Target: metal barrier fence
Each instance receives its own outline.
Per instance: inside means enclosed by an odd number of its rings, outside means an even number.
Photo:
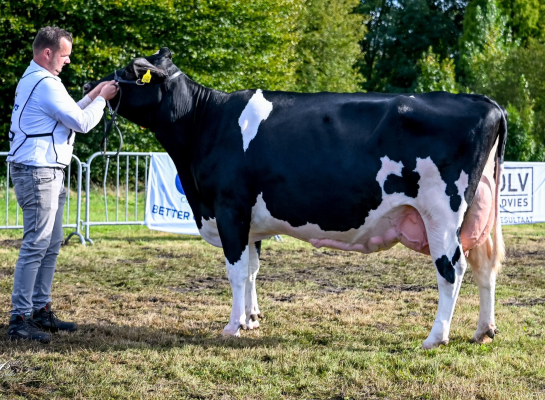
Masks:
[[[72,160],[67,169],[66,180],[66,192],[65,214],[63,228],[75,228],[75,231],[71,232],[64,241],[67,242],[74,236],[79,237],[81,243],[85,244],[84,238],[80,231],[81,223],[81,187],[82,169],[83,165],[77,156],[73,155]],[[10,172],[9,163],[6,159],[6,165],[5,182],[2,182],[3,190],[3,200],[5,204],[5,217],[4,224],[0,225],[0,229],[23,229],[21,216],[21,222],[19,216],[22,213],[13,193],[13,189],[10,189]],[[75,187],[76,193],[76,211],[75,216],[71,216],[71,194],[72,187],[71,178],[71,167],[73,163],[76,163],[77,172],[76,176],[77,178]],[[0,152],[0,157],[7,157],[9,152]],[[70,223],[71,219],[75,219],[74,223]]]
[[[152,152],[120,152],[117,156],[115,152],[107,152],[104,156],[100,151],[91,155],[86,163],[82,163],[77,156],[72,155],[72,163],[76,163],[77,169],[75,189],[77,193],[76,200],[76,213],[74,223],[70,223],[71,214],[70,195],[72,186],[71,181],[71,163],[68,167],[66,177],[67,197],[65,208],[66,213],[63,228],[76,228],[66,237],[65,242],[69,241],[71,237],[78,236],[84,246],[86,241],[93,244],[90,234],[90,227],[102,225],[144,225],[144,214],[147,200],[148,176],[148,169]],[[5,225],[0,225],[0,229],[23,229],[23,224],[19,220],[20,208],[16,201],[10,204],[10,198],[15,199],[15,195],[10,192],[10,179],[9,162],[7,166],[4,187],[6,209],[5,216]],[[99,217],[100,213],[96,208],[91,214],[91,206],[93,193],[91,185],[91,173],[93,164],[100,161],[104,163],[102,186],[104,206],[104,218]],[[85,219],[81,220],[82,190],[82,184],[83,170],[85,170]],[[113,179],[115,175],[115,195],[107,194],[114,186],[108,184],[108,177]],[[110,215],[109,209],[114,207],[114,205],[109,205],[109,201],[115,203],[115,221]],[[141,180],[139,173],[142,166],[144,170],[143,187],[140,186]],[[131,218],[129,218],[130,202],[133,198]],[[120,178],[122,167],[124,163],[124,179]],[[7,157],[8,152],[0,152],[0,157]],[[124,201],[121,196],[121,184],[124,188]],[[123,210],[120,206],[120,201],[124,203],[124,219],[122,215]],[[109,171],[112,163],[115,167],[115,171]],[[282,237],[278,235],[274,238],[281,241]],[[143,201],[143,206],[139,208],[139,201]],[[10,226],[10,218],[16,222]],[[139,193],[143,194],[143,199],[139,199]],[[84,227],[85,235],[81,233]]]
[[[107,152],[104,157],[98,157],[103,155],[100,151],[91,155],[84,166],[86,169],[86,204],[85,219],[82,223],[85,228],[85,240],[92,244],[94,243],[90,237],[90,227],[101,225],[143,225],[145,220],[139,218],[138,212],[139,174],[139,169],[141,163],[144,167],[143,191],[144,197],[144,204],[141,210],[145,211],[149,160],[152,154],[151,152],[120,152],[116,157],[116,152]],[[104,201],[104,220],[97,219],[95,215],[91,216],[91,169],[93,162],[97,158],[105,163],[104,168],[104,173],[102,185]],[[111,186],[107,186],[110,164],[115,164],[115,220],[110,220],[108,200],[108,190]],[[125,167],[124,173],[125,177],[123,184],[125,195],[125,213],[124,220],[120,218],[120,166],[124,161]],[[129,198],[133,196],[130,192],[131,177],[133,179],[134,203],[133,208],[134,218],[129,221]],[[129,173],[131,162],[133,163],[134,170]]]

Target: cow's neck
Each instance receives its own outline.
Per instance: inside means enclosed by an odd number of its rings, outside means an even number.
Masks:
[[[158,140],[168,152],[188,154],[192,153],[194,143],[199,136],[203,129],[206,118],[207,107],[212,103],[216,104],[222,101],[226,94],[222,92],[207,88],[191,80],[187,76],[183,75],[182,77],[174,80],[166,90],[161,104],[160,119],[156,121],[156,126],[152,129],[156,134]]]

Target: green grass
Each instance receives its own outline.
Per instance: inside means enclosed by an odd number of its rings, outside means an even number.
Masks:
[[[79,323],[81,328],[76,334],[56,334],[49,345],[10,342],[5,339],[14,269],[21,231],[0,231],[0,300],[6,314],[0,330],[0,363],[18,361],[25,367],[15,370],[8,380],[0,370],[0,395],[9,398],[66,398],[309,399],[510,399],[545,398],[545,225],[504,227],[508,256],[498,282],[496,318],[500,333],[490,345],[469,344],[478,320],[478,290],[468,269],[454,316],[449,345],[429,351],[420,349],[435,319],[437,296],[435,272],[431,259],[398,246],[389,251],[366,256],[356,253],[314,249],[309,245],[284,236],[284,242],[264,241],[258,287],[261,311],[266,315],[257,331],[243,331],[240,339],[225,338],[220,335],[229,318],[231,298],[222,252],[196,237],[165,234],[134,226],[92,228],[95,245],[84,247],[74,241],[61,249],[53,290],[54,306],[60,316]]]

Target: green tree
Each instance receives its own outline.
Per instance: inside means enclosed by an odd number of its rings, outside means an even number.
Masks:
[[[419,62],[421,73],[417,79],[417,86],[415,91],[421,93],[433,91],[444,91],[452,93],[457,93],[457,84],[455,78],[455,71],[454,60],[449,58],[447,59],[440,60],[439,56],[434,53],[431,46],[424,54]]]
[[[355,7],[359,4],[358,0],[307,0],[300,17],[299,28],[301,38],[295,49],[298,66],[296,72],[296,87],[298,91],[307,92],[329,91],[336,92],[354,92],[362,89],[360,85],[364,79],[354,66],[361,57],[359,42],[363,39],[364,31],[363,19],[361,15],[354,13]]]
[[[462,23],[466,1],[460,0],[363,0],[358,10],[369,18],[366,24],[368,31],[362,44],[364,59],[360,64],[363,76],[366,80],[363,86],[366,90],[375,91],[398,92],[410,92],[415,90],[419,73],[418,61],[426,50],[432,46],[437,55],[442,59],[457,57],[458,49],[458,40],[462,32]]]
[[[489,0],[484,8],[477,6],[473,15],[474,20],[465,19],[463,27],[471,32],[464,32],[461,42],[463,49],[461,60],[464,73],[463,83],[467,86],[469,91],[484,94],[507,106],[509,134],[506,151],[506,159],[523,161],[544,160],[542,126],[544,102],[542,84],[545,73],[541,72],[545,59],[543,45],[533,44],[530,48],[521,47],[520,40],[514,40],[509,25],[509,20],[493,0]],[[526,78],[531,75],[531,81]]]
[[[54,2],[45,0],[0,0],[0,57],[6,65],[0,79],[0,128],[5,139],[0,148],[5,151],[8,147],[7,137],[16,84],[32,58],[31,44],[38,29],[46,25],[58,25],[74,34],[72,63],[60,76],[73,98],[80,99],[84,82],[100,78],[125,65],[136,56],[150,55],[163,46],[168,46],[174,54],[173,60],[189,77],[206,86],[225,91],[253,88],[273,90],[324,90],[347,91],[354,90],[361,78],[352,66],[359,55],[358,42],[361,36],[361,16],[351,13],[355,0],[337,0],[330,3],[322,0],[256,0],[252,1],[176,0],[59,0]],[[160,146],[151,133],[120,118],[127,150],[140,151],[159,150]],[[99,126],[87,135],[77,135],[75,153],[83,159],[99,149],[103,127]],[[116,149],[116,139],[114,135],[110,148]]]
[[[545,2],[538,0],[499,0],[499,5],[505,15],[509,17],[508,25],[512,30],[515,38],[520,39],[526,45],[531,38],[538,39],[542,41],[545,40]]]

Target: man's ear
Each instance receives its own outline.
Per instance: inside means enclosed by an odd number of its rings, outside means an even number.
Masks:
[[[168,75],[166,71],[161,68],[155,66],[148,61],[144,58],[138,58],[134,61],[133,65],[136,75],[137,73],[138,78],[142,78],[147,71],[150,70],[152,77],[152,79],[158,82],[164,81]]]

